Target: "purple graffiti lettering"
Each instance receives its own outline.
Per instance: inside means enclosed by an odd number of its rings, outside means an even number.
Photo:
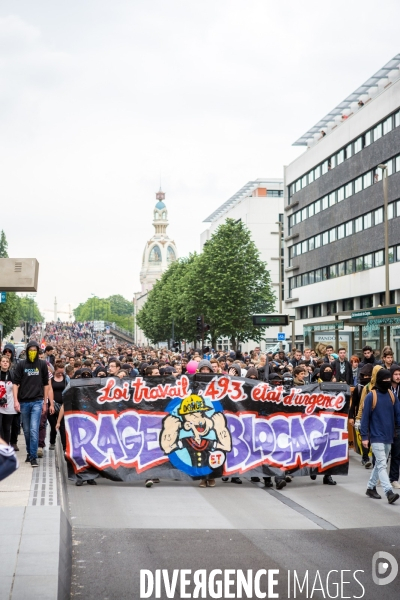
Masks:
[[[69,455],[75,463],[78,468],[87,467],[86,456],[97,465],[101,465],[106,457],[105,455],[98,450],[92,441],[96,437],[98,423],[93,417],[74,415],[66,415],[66,429],[69,440]]]
[[[284,465],[292,463],[292,445],[290,435],[289,419],[285,417],[273,417],[270,422],[271,422],[275,432],[276,440],[276,447],[271,456],[272,461],[275,463]]]
[[[100,424],[97,443],[97,446],[99,450],[110,457],[114,456],[116,462],[125,457],[125,453],[121,445],[119,437],[115,427],[115,422],[114,415],[104,414],[100,414]]]
[[[334,416],[329,416],[331,417],[323,416],[326,423],[325,430],[328,437],[328,442],[322,459],[323,467],[337,462],[347,460],[348,456],[348,440],[342,438],[342,432],[347,432],[347,420],[342,417]]]
[[[254,429],[255,443],[256,447],[261,449],[264,456],[272,454],[275,448],[275,439],[274,430],[268,422],[264,420],[256,419]]]
[[[248,457],[250,450],[247,443],[242,438],[244,431],[244,426],[241,418],[231,414],[226,414],[228,426],[231,433],[232,441],[232,448],[231,452],[227,454],[227,459],[225,467],[226,472],[237,470],[241,465],[245,463]]]
[[[165,415],[161,415],[141,414],[140,425],[140,430],[143,436],[143,447],[139,457],[139,464],[141,468],[144,465],[148,466],[161,460],[165,455],[159,444],[159,437],[162,427],[162,421]]]
[[[136,414],[130,412],[126,413],[119,417],[116,427],[121,442],[125,450],[126,462],[130,462],[136,459],[142,447],[143,441],[143,437],[141,433],[139,433],[140,420]]]
[[[302,464],[306,463],[310,461],[311,455],[310,446],[303,427],[303,419],[299,417],[295,417],[290,420],[290,437],[292,445],[293,455],[293,462],[296,462],[296,457],[300,455],[300,460]]]
[[[303,424],[311,450],[310,463],[311,464],[319,463],[327,445],[328,437],[326,433],[324,433],[325,429],[325,423],[318,417],[314,416],[310,416],[305,419]]]
[[[255,465],[261,463],[263,458],[261,449],[256,448],[255,444],[254,425],[254,420],[252,415],[243,415],[242,420],[244,426],[243,439],[247,444],[249,450],[246,462],[246,468],[250,468]]]

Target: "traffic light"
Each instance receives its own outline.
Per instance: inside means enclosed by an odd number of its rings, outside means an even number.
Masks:
[[[199,334],[201,334],[203,330],[203,320],[202,316],[198,316],[196,320],[196,329]]]

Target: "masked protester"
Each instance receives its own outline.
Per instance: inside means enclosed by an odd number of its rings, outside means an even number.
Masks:
[[[399,480],[400,472],[400,428],[396,427],[395,437],[392,444],[391,451],[391,456],[389,478],[393,488],[400,489],[400,484]],[[399,389],[400,381],[400,365],[395,364],[390,367],[391,379],[391,391],[399,398],[400,387]]]
[[[375,499],[382,499],[375,488],[379,479],[390,505],[399,499],[399,494],[394,493],[386,470],[388,457],[395,434],[395,429],[400,427],[400,403],[397,397],[391,390],[391,380],[390,371],[382,369],[377,373],[376,382],[373,390],[367,394],[364,404],[364,408],[361,421],[361,436],[364,447],[368,447],[368,443],[371,443],[376,462],[367,485],[366,495]]]
[[[361,369],[358,375],[358,383],[355,387],[352,394],[348,418],[349,418],[349,424],[353,426],[355,425],[355,419],[359,409],[362,394],[364,387],[370,384],[373,368],[373,364],[366,364]],[[369,448],[362,447],[362,459],[361,463],[365,468],[369,469],[372,465],[369,455]]]
[[[334,377],[334,373],[331,364],[327,363],[321,364],[318,381],[320,383],[334,382],[335,381]]]
[[[38,467],[37,456],[39,436],[39,428],[42,411],[46,411],[46,405],[44,399],[47,401],[49,390],[49,380],[47,362],[39,359],[39,346],[37,342],[33,341],[27,343],[26,352],[26,359],[19,362],[15,368],[13,380],[13,387],[15,406],[19,403],[22,419],[27,451],[27,457],[25,462],[30,462],[32,467]]]

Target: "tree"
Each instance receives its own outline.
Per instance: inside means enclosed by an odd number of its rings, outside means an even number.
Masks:
[[[137,316],[137,322],[148,338],[154,343],[171,338],[172,320],[175,327],[175,339],[195,340],[196,334],[196,318],[201,315],[210,327],[209,335],[214,348],[218,337],[228,336],[234,349],[239,343],[251,339],[259,342],[265,332],[253,326],[252,319],[253,314],[270,312],[274,310],[275,296],[271,286],[270,275],[265,263],[259,257],[259,252],[251,238],[249,229],[242,223],[229,219],[220,226],[205,245],[202,253],[174,262],[156,283],[150,292],[146,303]]]
[[[5,234],[3,230],[1,230],[0,237],[0,258],[8,258],[8,243]]]
[[[19,298],[15,292],[7,292],[7,297],[6,302],[0,304],[0,321],[3,325],[3,336],[7,336],[17,327],[19,320]],[[8,243],[3,229],[0,234],[0,258],[8,258]]]
[[[192,273],[192,294],[195,288],[197,301],[205,320],[210,326],[213,341],[222,336],[230,338],[232,347],[236,349],[238,344],[251,339],[259,342],[265,332],[253,326],[252,314],[273,312],[276,298],[272,289],[270,275],[265,262],[259,259],[259,252],[251,237],[249,229],[240,221],[228,219],[216,231],[205,245]]]
[[[194,296],[186,293],[190,271],[198,258],[196,253],[185,258],[174,261],[155,284],[149,293],[147,301],[137,316],[137,323],[152,343],[168,340],[172,338],[172,327],[174,330],[174,336],[176,340],[186,339],[190,340],[194,339],[196,328],[196,305]]]
[[[23,321],[35,323],[42,322],[44,321],[44,316],[40,312],[39,308],[35,300],[27,296],[23,296],[18,299],[19,301],[19,315],[18,317],[19,321]]]
[[[111,322],[115,322],[116,325],[129,331],[133,331],[133,303],[120,295],[114,295],[107,298],[90,297],[83,303],[79,304],[73,311],[76,321],[83,321],[103,320]]]

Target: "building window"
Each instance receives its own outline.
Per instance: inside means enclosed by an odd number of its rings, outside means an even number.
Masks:
[[[329,200],[328,196],[326,196],[322,198],[322,210],[326,210],[328,208],[329,204]]]
[[[349,182],[345,187],[345,196],[346,198],[350,197],[353,193],[353,182]]]
[[[343,310],[346,311],[350,311],[354,310],[354,299],[352,298],[348,299],[343,300]]]
[[[308,307],[301,307],[300,310],[300,319],[308,319]]]
[[[392,219],[394,216],[394,203],[390,203],[389,205],[388,203],[388,219]]]
[[[362,137],[359,137],[354,143],[354,154],[358,153],[362,148]]]
[[[363,257],[359,257],[355,259],[356,265],[356,272],[364,271],[363,270]]]
[[[322,235],[322,245],[325,245],[329,243],[329,232],[324,232]]]
[[[378,208],[380,209],[375,210],[374,215],[374,221],[375,225],[377,225],[383,222],[383,208]]]
[[[350,158],[352,155],[352,144],[349,144],[346,148],[345,153],[346,155],[346,159]]]
[[[336,192],[333,192],[328,195],[329,200],[329,206],[333,206],[336,202]]]
[[[372,142],[372,131],[370,130],[365,133],[364,140],[364,145],[365,147],[369,146]]]
[[[314,176],[315,180],[319,178],[321,175],[321,168],[319,164],[315,169],[314,172]]]
[[[363,226],[364,224],[364,229],[370,228],[372,225],[372,213],[367,213],[369,214],[364,215],[364,221]]]
[[[382,137],[382,125],[380,122],[374,129],[374,141],[376,141]]]
[[[345,266],[345,262],[342,262],[338,264],[338,276],[344,276],[346,273]]]
[[[344,198],[344,188],[343,186],[337,190],[337,202],[341,202]]]
[[[317,214],[321,211],[321,202],[320,200],[316,200],[318,201],[314,202],[314,213]],[[400,170],[400,156],[399,159],[399,166],[398,170]]]
[[[373,267],[373,255],[371,254],[369,254],[364,256],[364,271]]]
[[[314,273],[315,273],[315,281],[316,283],[322,281],[322,270],[320,269],[316,269]]]
[[[350,274],[354,273],[355,269],[354,268],[354,259],[350,259],[346,261],[346,274]]]
[[[329,232],[329,239],[330,243],[336,241],[336,228],[332,228]]]
[[[395,290],[390,290],[389,295],[389,301],[390,305],[396,304],[395,303]],[[387,305],[386,304],[386,297],[385,292],[381,292],[380,295],[379,300],[379,304],[383,306]]]
[[[363,179],[361,175],[360,177],[355,180],[354,185],[354,193],[357,193],[363,189],[362,185],[363,181]]]
[[[384,135],[391,131],[393,127],[392,115],[383,122],[383,135]]]
[[[375,252],[375,256],[374,261],[375,267],[378,267],[384,265],[384,252],[382,249],[381,251]]]
[[[346,237],[352,235],[353,231],[353,221],[350,221],[345,224],[345,229]]]
[[[335,264],[336,265],[331,265],[329,268],[329,278],[332,279],[337,277],[337,265]]]
[[[321,304],[317,304],[312,306],[312,314],[313,318],[316,318],[321,317]]]
[[[327,302],[327,315],[329,316],[335,314],[337,311],[336,301],[330,301],[332,302]]]
[[[370,171],[363,175],[363,188],[365,189],[370,186],[372,185],[372,172]]]
[[[363,227],[363,217],[360,217],[354,220],[354,232],[357,233],[362,231]]]
[[[338,225],[337,232],[337,239],[339,240],[345,237],[345,225],[343,224],[339,226]]]
[[[155,245],[152,249],[149,256],[149,262],[156,263],[160,263],[162,262],[162,258],[161,253],[159,246]]]
[[[372,308],[373,304],[373,295],[367,295],[365,296],[361,296],[360,299],[360,307],[361,309],[365,309]]]
[[[344,160],[344,151],[343,149],[339,151],[336,156],[337,164],[338,165],[340,165]]]
[[[170,263],[174,262],[176,259],[176,255],[172,247],[170,246],[168,246],[167,253],[167,262]]]

